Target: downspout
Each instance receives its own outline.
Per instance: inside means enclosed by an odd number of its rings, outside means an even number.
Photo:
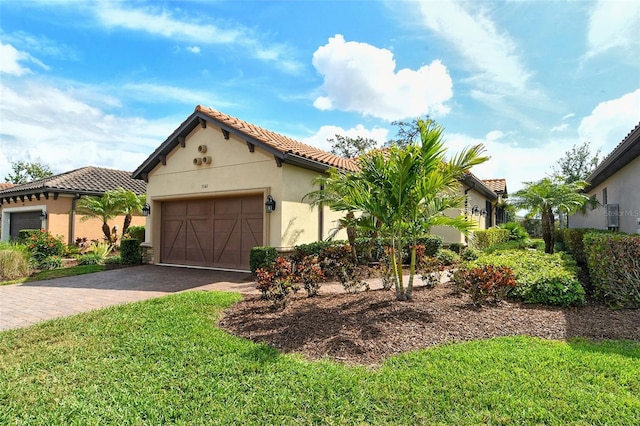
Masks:
[[[68,244],[71,245],[75,243],[75,224],[76,204],[77,200],[82,196],[77,193],[72,199],[71,209],[69,217],[69,229]]]
[[[318,231],[319,229],[318,241],[323,241],[324,235],[324,206],[321,202],[319,205],[318,221],[319,219]],[[320,190],[323,191],[325,186],[321,184],[320,186]]]

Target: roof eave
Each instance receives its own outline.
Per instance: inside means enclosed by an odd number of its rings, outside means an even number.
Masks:
[[[640,124],[634,128],[634,129],[625,139],[608,157],[604,159],[592,173],[586,179],[589,183],[589,189],[596,187],[628,164],[634,159],[640,156]]]
[[[485,196],[491,200],[498,200],[498,195],[494,191],[489,188],[479,179],[472,174],[468,173],[463,177],[462,181],[469,186],[473,186],[473,189]],[[470,185],[474,183],[476,185]]]

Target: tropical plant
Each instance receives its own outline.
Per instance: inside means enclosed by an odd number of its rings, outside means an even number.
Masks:
[[[110,191],[110,195],[116,199],[118,215],[125,215],[122,231],[122,236],[127,232],[131,223],[133,214],[141,212],[146,201],[146,197],[144,194],[140,195],[135,194],[132,190],[126,190],[122,188],[115,189],[117,190]]]
[[[417,125],[420,132],[421,144],[408,144],[402,147],[395,145],[383,150],[376,150],[358,158],[359,170],[354,172],[331,170],[328,175],[317,180],[324,188],[311,194],[312,198],[328,204],[334,211],[362,212],[357,225],[380,233],[390,241],[391,267],[397,300],[411,299],[416,268],[416,247],[418,239],[428,234],[432,226],[439,225],[454,227],[466,234],[476,225],[463,216],[452,218],[444,215],[445,210],[463,207],[464,199],[459,193],[460,180],[471,167],[487,160],[482,154],[484,149],[481,144],[466,149],[446,161],[442,135],[443,129],[434,122],[418,120]],[[411,246],[409,279],[405,288],[402,272],[402,249],[407,245]]]
[[[108,222],[114,218],[119,214],[119,200],[108,191],[101,196],[87,196],[80,199],[77,204],[77,210],[82,216],[80,221],[86,221],[92,219],[98,219],[102,221],[102,230],[106,240],[111,244],[115,242]]]
[[[542,236],[545,243],[545,252],[550,254],[554,253],[555,225],[555,213],[560,211],[564,214],[572,214],[582,209],[593,201],[589,196],[581,191],[589,184],[584,181],[577,181],[569,183],[556,178],[545,178],[536,182],[526,182],[525,187],[514,194],[513,204],[520,208],[528,209],[530,216],[540,215],[542,219]]]

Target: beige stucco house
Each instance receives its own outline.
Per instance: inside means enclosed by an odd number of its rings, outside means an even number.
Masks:
[[[630,233],[640,233],[640,122],[598,166],[587,179],[589,186],[586,192],[598,200],[601,206],[584,214],[576,214],[569,217],[569,228],[584,228],[607,229]]]
[[[195,110],[133,173],[133,177],[147,182],[147,200],[151,210],[146,223],[145,259],[151,263],[240,270],[248,270],[251,247],[269,245],[286,252],[296,245],[330,238],[347,238],[343,230],[334,236],[342,213],[310,205],[302,199],[307,193],[321,188],[313,186],[313,179],[330,168],[357,170],[356,163],[206,107],[197,106]],[[495,223],[495,208],[500,196],[488,185],[470,174],[464,180],[469,198],[468,215],[472,214],[473,205],[482,228]],[[461,240],[461,236],[453,234],[450,242]],[[503,181],[502,190],[506,196],[506,185]]]
[[[102,222],[97,219],[82,221],[81,216],[76,211],[76,203],[80,197],[90,195],[99,196],[110,190],[121,188],[131,190],[139,195],[146,192],[145,182],[131,178],[131,172],[95,167],[85,167],[24,184],[11,186],[0,190],[1,240],[6,241],[16,238],[20,229],[45,229],[55,236],[61,236],[65,243],[72,244],[78,238],[86,238],[90,240],[100,240],[104,238],[101,228]],[[122,227],[124,216],[113,218],[109,225]],[[145,221],[142,216],[134,216],[131,225],[144,225]]]

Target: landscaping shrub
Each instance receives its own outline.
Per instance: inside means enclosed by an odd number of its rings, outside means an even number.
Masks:
[[[93,241],[87,250],[88,253],[91,253],[101,258],[103,264],[104,261],[111,252],[113,250],[113,246],[109,243],[105,241]]]
[[[78,265],[99,265],[104,263],[104,259],[101,255],[94,253],[86,253],[82,255],[80,255],[77,259]]]
[[[435,256],[438,251],[442,248],[442,237],[435,235],[426,235],[428,236],[421,237],[417,239],[417,244],[425,246],[425,250],[424,254],[427,256]]]
[[[486,300],[490,298],[495,302],[501,301],[507,294],[511,290],[516,286],[516,282],[513,271],[509,267],[488,264],[470,268],[461,268],[455,271],[452,275],[452,280],[457,288],[466,291],[471,297],[474,304],[479,306],[483,304]]]
[[[458,254],[451,250],[447,249],[441,249],[434,255],[442,265],[446,266],[450,266],[459,262],[460,262],[461,258]]]
[[[122,263],[128,265],[137,265],[142,263],[142,250],[140,246],[141,241],[135,238],[123,238],[120,243],[120,254]]]
[[[421,260],[419,267],[419,272],[421,276],[422,281],[425,287],[429,288],[433,288],[438,285],[441,281],[442,276],[445,270],[445,266],[442,260],[436,257],[428,256],[424,256]]]
[[[322,282],[325,278],[321,265],[320,258],[316,255],[312,255],[308,256],[305,256],[300,262],[296,264],[297,278],[304,286],[308,297],[312,297],[316,296]]]
[[[425,255],[433,257],[442,246],[442,237],[435,235],[427,235],[416,240],[416,244],[424,246],[425,250]],[[373,241],[370,257],[363,259],[372,262],[382,262],[385,256],[385,248],[391,246],[390,240],[385,238],[378,238]],[[363,258],[369,249],[371,239],[367,238],[356,238],[356,248],[359,258]],[[403,263],[409,263],[410,257],[410,251],[408,245],[407,247],[403,247],[402,252]]]
[[[53,237],[49,232],[42,229],[30,233],[28,238],[25,243],[34,262],[41,269],[43,260],[56,256],[58,258],[65,254],[66,248],[60,237]],[[49,260],[50,265],[54,263]],[[53,269],[49,267],[44,269]]]
[[[61,268],[63,265],[63,261],[61,257],[54,255],[53,256],[49,256],[41,260],[38,264],[38,268],[42,270],[49,270]]]
[[[121,264],[123,263],[120,255],[116,255],[114,256],[110,256],[105,259],[104,262],[106,264],[114,265],[115,264]]]
[[[44,230],[36,229],[23,229],[18,231],[18,235],[17,239],[18,243],[23,244],[27,243],[31,238],[34,235],[39,233],[43,231]]]
[[[585,291],[578,280],[575,262],[570,257],[563,253],[556,253],[552,255],[537,251],[504,251],[481,255],[476,261],[470,263],[470,267],[476,267],[484,265],[503,266],[508,267],[513,270],[517,285],[508,295],[528,303],[538,303],[563,306],[580,305],[585,302]]]
[[[261,268],[264,269],[270,267],[275,261],[278,256],[277,250],[273,247],[267,246],[258,246],[252,248],[250,252],[250,268],[252,273],[256,273],[257,270]]]
[[[141,225],[133,225],[135,226],[130,226],[127,230],[127,234],[128,234],[130,238],[136,239],[141,242],[141,243],[145,241],[145,227]]]
[[[297,259],[301,259],[306,256],[315,255],[321,258],[326,257],[326,252],[330,247],[348,245],[348,242],[341,240],[333,240],[329,241],[318,241],[307,244],[298,245],[294,247],[294,251],[292,256]]]
[[[257,283],[257,288],[262,293],[262,297],[273,302],[275,309],[282,309],[285,307],[289,297],[292,293],[296,292],[299,288],[293,273],[294,269],[293,264],[290,260],[283,257],[277,257],[274,263],[269,267],[256,269]]]
[[[474,247],[478,249],[483,250],[491,247],[497,244],[502,243],[508,241],[511,234],[509,230],[505,229],[495,228],[490,228],[490,229],[474,231],[472,241]]]
[[[325,257],[322,264],[323,272],[328,279],[336,279],[340,281],[346,291],[352,293],[368,289],[368,285],[363,279],[368,277],[368,268],[357,264],[353,260],[353,256],[351,252],[352,248],[348,244],[344,245],[337,245],[329,246],[323,253]]]
[[[462,260],[467,261],[471,261],[475,260],[480,256],[481,252],[476,249],[472,247],[467,247],[462,251],[461,256]]]
[[[493,253],[497,251],[503,251],[524,250],[530,247],[530,243],[527,241],[523,241],[511,240],[513,241],[508,241],[496,244],[482,251],[488,254]]]
[[[462,254],[463,251],[465,247],[465,245],[461,243],[451,243],[450,245],[449,243],[448,249],[453,251],[458,254]]]
[[[12,247],[7,244],[8,248],[0,248],[0,280],[10,280],[28,275],[30,269],[29,260],[29,255],[24,246],[20,246],[16,245]]]
[[[619,307],[640,308],[640,236],[623,234],[607,234],[590,232],[585,235],[583,240],[589,274],[597,296],[613,307]]]
[[[526,229],[520,224],[516,222],[508,222],[503,224],[498,225],[499,228],[509,230],[510,234],[508,240],[511,241],[525,241],[529,239],[529,235]]]

